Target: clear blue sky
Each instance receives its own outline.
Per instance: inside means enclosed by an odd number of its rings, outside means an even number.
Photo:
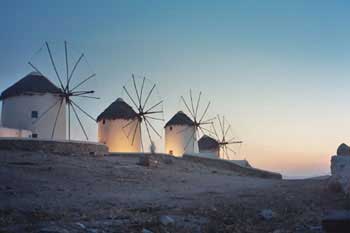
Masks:
[[[121,87],[130,77],[131,73],[146,75],[159,84],[160,93],[165,99],[166,119],[170,118],[181,106],[179,96],[187,93],[188,89],[202,90],[213,103],[212,113],[224,114],[232,124],[238,136],[246,142],[241,156],[247,158],[255,165],[289,174],[313,175],[329,172],[329,157],[341,142],[349,142],[350,126],[349,94],[350,80],[350,3],[346,1],[153,1],[9,1],[2,0],[0,12],[0,52],[0,89],[3,90],[30,71],[27,62],[44,41],[61,43],[65,40],[72,42],[77,49],[85,53],[98,78],[91,84],[102,100],[85,106],[92,114],[97,115],[121,94]],[[89,126],[89,134],[95,138],[96,125],[86,122]]]

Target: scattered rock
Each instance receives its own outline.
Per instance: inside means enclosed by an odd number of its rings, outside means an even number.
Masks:
[[[171,158],[164,158],[164,163],[169,165],[170,164],[174,163],[173,162]]]
[[[153,233],[153,232],[149,230],[144,228],[142,231],[142,233]]]
[[[270,209],[263,209],[262,211],[261,209],[260,216],[265,220],[270,220],[276,216],[275,212],[274,212]]]
[[[76,225],[77,225],[83,229],[86,229],[85,225],[81,223],[77,222]]]
[[[98,233],[99,231],[100,230],[96,229],[92,228],[94,229],[88,229],[88,232],[91,233]]]
[[[69,233],[69,231],[63,228],[55,227],[57,226],[54,226],[45,228],[39,230],[38,233]]]
[[[150,166],[150,160],[148,155],[140,155],[138,165],[144,166],[148,166],[146,167]]]
[[[164,215],[162,216],[160,216],[159,220],[161,224],[165,226],[169,225],[173,225],[175,222],[176,221],[172,218],[168,216]]]
[[[310,231],[317,233],[321,233],[322,231],[322,226],[309,226]]]

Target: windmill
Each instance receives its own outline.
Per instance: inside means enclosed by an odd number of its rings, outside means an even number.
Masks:
[[[156,84],[151,81],[145,77],[134,78],[136,77],[133,73],[131,80],[125,85],[123,87],[124,94],[126,94],[131,103],[128,105],[135,107],[135,111],[137,115],[138,120],[136,124],[133,124],[133,121],[128,122],[122,127],[124,131],[126,136],[130,139],[131,144],[133,145],[135,141],[135,136],[139,130],[140,135],[142,131],[141,128],[146,128],[147,136],[151,144],[153,144],[153,140],[152,135],[156,134],[159,138],[163,138],[162,137],[161,133],[157,130],[155,125],[157,121],[162,122],[164,121],[163,110],[163,100],[160,99]],[[144,143],[141,135],[140,139],[141,143],[142,150],[144,150]]]
[[[229,154],[230,152],[234,154],[236,154],[236,150],[235,152],[231,147],[232,145],[237,144],[241,145],[244,141],[237,140],[233,135],[231,126],[226,120],[224,116],[220,117],[220,115],[217,115],[216,121],[217,120],[219,126],[219,130],[217,132],[214,122],[212,124],[213,131],[217,141],[219,145],[219,156],[222,158],[226,159],[230,159],[230,155]]]
[[[209,129],[204,126],[208,125],[212,125],[212,120],[216,119],[215,118],[207,119],[206,116],[207,113],[211,102],[209,101],[203,111],[200,105],[201,104],[201,100],[202,92],[199,92],[197,99],[194,99],[193,94],[192,96],[192,91],[190,88],[189,93],[189,97],[187,101],[186,100],[182,95],[181,99],[185,106],[185,107],[192,118],[193,124],[194,129],[190,138],[187,142],[184,149],[185,151],[188,146],[192,140],[193,146],[194,147],[195,147],[195,143],[199,137],[200,133],[201,132],[204,136],[205,132],[209,133],[213,133]],[[182,132],[187,130],[191,127],[187,127],[187,128],[178,132],[178,133],[182,133]]]
[[[96,76],[96,74],[92,72],[85,73],[81,81],[78,81],[73,84],[73,78],[84,73],[81,70],[76,76],[79,65],[84,61],[88,65],[85,55],[82,52],[79,57],[73,62],[72,53],[68,53],[68,42],[64,40],[64,62],[56,63],[58,59],[54,57],[52,50],[48,42],[45,42],[40,49],[39,49],[28,63],[34,70],[42,76],[50,78],[50,76],[55,75],[61,90],[59,96],[60,98],[52,105],[47,107],[47,109],[32,123],[34,124],[38,123],[45,115],[58,105],[59,106],[55,120],[52,129],[51,139],[54,137],[57,123],[58,116],[60,115],[61,109],[67,107],[68,111],[68,139],[71,140],[71,109],[79,124],[86,139],[89,140],[88,136],[80,118],[78,112],[83,114],[95,122],[95,119],[88,113],[76,102],[75,98],[94,99],[100,99],[97,97],[93,96],[95,90],[81,90],[81,86]],[[44,55],[44,65],[41,66],[32,61],[33,57],[40,55]],[[48,76],[47,77],[45,72],[41,72],[43,68],[49,69],[49,73],[55,73]],[[60,73],[58,63],[65,67]]]

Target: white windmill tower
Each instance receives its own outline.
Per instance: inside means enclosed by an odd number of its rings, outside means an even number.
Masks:
[[[207,135],[203,135],[198,141],[199,152],[199,156],[213,158],[220,158],[220,145],[217,139]]]
[[[58,115],[57,113],[60,107],[57,103],[61,100],[62,90],[41,74],[37,72],[32,72],[2,92],[0,99],[2,102],[2,125],[9,128],[30,130],[32,133],[31,137],[36,138],[42,138],[49,139],[52,135],[52,127],[55,123],[56,120],[57,129],[52,138],[55,139],[66,139],[66,128],[65,109],[62,109]],[[44,111],[43,106],[53,106],[51,111],[46,114],[35,126],[32,122],[37,120],[42,113],[41,110]]]
[[[164,121],[162,116],[163,112],[162,100],[155,96],[156,88],[156,84],[145,78],[136,79],[133,74],[129,87],[128,85],[123,86],[124,93],[130,101],[131,104],[125,103],[123,99],[119,98],[108,107],[97,119],[99,129],[98,134],[99,142],[104,143],[109,147],[110,152],[140,152],[144,150],[145,139],[148,139],[149,143],[153,143],[152,134],[155,134],[161,138],[161,135],[156,128],[154,121]],[[142,137],[142,127],[146,132],[147,138]],[[131,105],[135,106],[135,111],[131,106]]]
[[[224,116],[220,117],[220,115],[217,115],[216,122],[213,121],[212,125],[213,131],[219,146],[219,156],[221,159],[232,160],[234,155],[238,153],[232,148],[235,144],[241,146],[243,142],[243,141],[237,139],[233,134],[231,125],[227,122]],[[218,130],[216,129],[219,128]]]
[[[201,97],[202,93],[200,92],[197,99],[193,100],[192,92],[190,89],[189,96],[189,105],[183,96],[180,97],[190,115],[193,118],[191,118],[181,111],[174,115],[174,116],[165,126],[165,144],[166,152],[173,155],[177,156],[181,156],[184,154],[194,154],[199,152],[198,147],[197,139],[199,138],[200,134],[204,134],[204,131],[211,132],[210,130],[205,127],[205,125],[210,125],[212,119],[206,119],[206,115],[210,105],[210,101],[203,110],[200,105]]]
[[[194,123],[191,118],[187,116],[183,111],[178,111],[165,125],[165,149],[166,153],[176,156],[181,156],[186,153],[191,154],[195,153],[195,148],[192,146],[185,146],[188,144],[195,145],[195,137],[193,137],[195,132],[195,128]]]
[[[130,143],[130,140],[124,132],[123,126],[130,125],[130,128],[136,128],[138,124],[138,117],[137,113],[133,110],[131,106],[126,103],[122,98],[119,98],[111,104],[97,117],[98,127],[98,140],[99,142],[107,145],[109,149],[109,152],[140,152],[141,148],[141,131],[138,126],[138,130],[135,131],[134,139],[134,143]]]
[[[71,140],[71,113],[73,113],[86,139],[89,140],[87,133],[80,118],[79,113],[91,119],[95,122],[95,118],[89,114],[78,104],[77,99],[79,98],[87,100],[100,98],[93,96],[94,90],[80,90],[81,86],[85,84],[97,75],[89,70],[86,74],[81,67],[82,62],[88,65],[87,61],[83,53],[74,59],[72,53],[68,51],[68,44],[65,40],[64,45],[64,54],[56,57],[64,57],[63,61],[57,62],[61,59],[55,59],[53,52],[59,53],[59,49],[53,51],[48,42],[45,42],[43,46],[36,53],[28,64],[32,67],[35,72],[26,79],[21,79],[27,87],[25,93],[27,93],[26,99],[33,89],[35,99],[31,98],[31,102],[25,110],[20,112],[21,117],[27,120],[26,124],[31,126],[29,127],[33,132],[33,136],[46,139],[67,139],[66,131],[68,133],[68,140]],[[55,75],[59,85],[59,88],[50,82],[46,77],[50,76],[52,80]],[[84,78],[78,82],[73,79],[77,76]],[[18,111],[19,106],[11,106]],[[44,60],[36,60],[35,57],[40,57]],[[27,101],[21,101],[22,105],[25,105]],[[58,67],[64,67],[61,71]],[[4,114],[8,114],[6,108]],[[68,119],[66,121],[66,112]],[[41,94],[39,97],[38,92]]]

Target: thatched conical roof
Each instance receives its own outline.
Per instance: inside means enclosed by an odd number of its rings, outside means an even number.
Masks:
[[[194,124],[194,123],[186,114],[181,111],[178,111],[165,125],[165,127],[175,125],[184,125],[193,126]]]
[[[198,143],[199,151],[204,150],[217,149],[219,148],[219,144],[218,141],[211,137],[206,135],[203,135],[198,141]]]
[[[97,122],[98,122],[104,119],[110,119],[108,120],[119,119],[133,119],[137,117],[137,113],[133,110],[131,106],[126,103],[122,98],[118,98],[118,99],[108,106],[97,118]]]
[[[33,73],[30,73],[2,92],[0,99],[1,100],[11,97],[23,95],[41,94],[50,93],[57,94],[62,93],[62,90],[54,84],[48,79],[44,76],[36,72],[31,72]]]

